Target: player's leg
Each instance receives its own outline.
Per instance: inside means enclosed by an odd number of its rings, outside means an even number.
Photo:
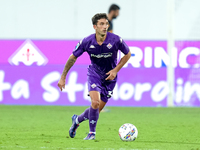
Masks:
[[[106,104],[107,103],[102,100],[100,100],[99,110],[99,114],[101,112]]]
[[[99,101],[100,97],[100,94],[99,94],[101,90],[99,89],[99,85],[100,83],[98,81],[91,77],[89,77],[90,81],[89,79],[88,86],[88,90],[91,91],[88,96],[90,96],[91,100],[91,106],[94,107],[100,107],[95,105],[97,105],[94,99],[98,99]],[[77,124],[81,123],[81,122],[89,119],[89,115],[90,107],[86,109],[82,114],[77,117],[76,122]],[[99,103],[101,104],[97,104],[101,106],[103,104]],[[92,95],[90,93],[96,93]],[[93,86],[94,85],[96,86]],[[96,96],[98,97],[95,97]]]
[[[110,82],[106,81],[108,82],[104,83],[104,85],[101,90],[101,100],[99,110],[101,112],[107,112],[110,110],[106,109],[105,110],[105,106],[108,101],[108,99],[112,97],[112,93],[114,92],[112,92],[116,84],[116,81],[112,81]]]
[[[78,120],[76,122],[77,124],[81,123],[81,122],[89,119],[89,113],[91,108],[87,108],[82,114],[78,116],[76,120]],[[100,99],[99,108],[99,113],[100,113],[102,109],[103,109],[106,104],[106,102],[105,102],[101,100]],[[95,134],[89,134],[90,138],[92,137],[90,136],[95,136]],[[95,105],[91,99],[92,103],[91,105],[95,106],[93,105]]]
[[[96,104],[95,100],[91,100],[92,102],[91,106],[88,108],[80,115],[79,116],[75,115],[72,116],[72,125],[69,131],[69,134],[71,138],[74,138],[76,134],[76,131],[79,126],[80,123],[84,121],[90,119],[88,118],[93,118],[97,116],[95,116],[91,116],[91,115],[96,113],[96,110],[98,110],[97,117],[98,115],[99,117],[99,108],[96,107],[99,107],[97,103]],[[93,124],[91,127],[93,130],[95,126],[96,129],[96,124],[93,128]],[[95,108],[96,108],[98,109],[93,109],[92,106]],[[98,92],[98,93],[100,92],[96,91],[94,92]],[[95,134],[94,132],[92,135]],[[97,98],[92,98],[95,99]],[[97,118],[98,121],[98,117]],[[90,138],[91,140],[91,137]]]
[[[84,121],[89,119],[89,109],[91,108],[87,108],[82,114],[77,117],[76,122],[78,124]],[[102,109],[103,109],[106,104],[106,102],[105,102],[101,100],[100,99],[99,109],[99,113],[100,113]]]
[[[100,90],[101,85],[101,81],[99,76],[98,78],[98,74],[95,74],[95,76],[88,76],[88,89],[91,100],[91,106],[88,108],[80,115],[79,116],[75,115],[72,118],[73,121],[72,126],[69,131],[70,135],[71,133],[70,137],[74,137],[76,133],[76,130],[79,125],[81,122],[90,118],[94,118],[92,119],[90,119],[89,122],[93,120],[98,120],[99,113],[99,108],[100,94],[101,88]],[[96,125],[91,125],[91,131],[95,129],[96,129]],[[89,138],[87,139],[91,139],[93,138]],[[97,111],[98,113],[96,113]],[[92,133],[91,135],[93,135]],[[96,114],[98,115],[95,115]]]
[[[79,126],[80,123],[84,121],[89,119],[89,112],[91,108],[90,109],[91,106],[85,110],[82,114],[78,116],[74,114],[72,117],[72,125],[69,131],[69,134],[71,138],[74,138],[76,134],[76,131]],[[94,105],[93,103],[92,105]]]
[[[89,133],[86,138],[83,139],[87,140],[91,140],[95,139],[96,129],[97,122],[99,117],[99,112],[100,100],[101,102],[100,97],[100,93],[97,91],[91,91],[89,92],[91,99],[91,105],[89,109],[89,126],[90,130]]]
[[[76,122],[78,124],[84,121],[89,119],[89,115],[88,117],[89,113],[89,108],[87,108],[82,114],[77,117]]]
[[[78,124],[84,121],[89,119],[89,112],[90,108],[87,108],[83,113],[76,118],[76,123]],[[99,113],[100,113],[102,109],[103,109],[106,104],[106,102],[105,102],[101,100],[100,99],[99,109]]]

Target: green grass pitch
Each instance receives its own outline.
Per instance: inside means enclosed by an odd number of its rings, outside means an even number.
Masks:
[[[88,121],[83,122],[77,130],[77,134],[75,138],[69,138],[68,131],[71,125],[71,116],[75,113],[80,114],[88,107],[57,106],[22,106],[0,105],[0,149],[26,149],[39,150],[43,149],[62,150],[200,150],[200,108],[179,108],[147,107],[107,107],[111,112],[101,112],[97,126],[96,140],[88,141],[82,140],[87,134],[89,130]],[[138,138],[132,142],[125,142],[121,141],[118,135],[118,128],[125,123],[132,123],[138,128]]]

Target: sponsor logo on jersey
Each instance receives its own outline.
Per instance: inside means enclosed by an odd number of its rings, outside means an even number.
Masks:
[[[90,48],[95,48],[95,46],[94,45],[90,45],[89,49]]]
[[[91,54],[91,57],[101,58],[105,58],[112,57],[112,53],[101,53],[103,54],[94,55],[96,54]]]

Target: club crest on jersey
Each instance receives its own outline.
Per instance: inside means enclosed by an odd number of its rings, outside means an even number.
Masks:
[[[109,43],[107,46],[109,49],[113,46]]]
[[[93,83],[91,86],[93,88],[97,87],[95,86],[97,85]]]

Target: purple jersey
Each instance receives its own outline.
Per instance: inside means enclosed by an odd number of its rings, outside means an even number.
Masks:
[[[89,54],[91,62],[91,64],[88,69],[88,73],[90,76],[90,71],[91,73],[94,71],[100,75],[104,78],[107,76],[105,74],[116,67],[117,63],[117,54],[118,50],[122,51],[125,55],[129,52],[129,48],[123,40],[118,36],[112,33],[108,32],[107,31],[107,36],[105,40],[102,45],[99,45],[96,40],[95,34],[93,34],[85,38],[77,44],[77,45],[74,51],[73,50],[73,54],[75,57],[79,57],[83,52],[87,52]]]
[[[107,77],[106,73],[115,68],[117,64],[117,54],[118,50],[121,50],[125,55],[129,53],[129,49],[125,42],[118,36],[112,33],[108,32],[107,31],[107,36],[105,40],[101,46],[97,43],[96,39],[95,34],[93,34],[85,38],[77,44],[76,48],[73,52],[74,57],[78,57],[81,55],[86,51],[89,55],[90,56],[91,64],[88,69],[87,77],[88,83],[88,90],[91,91],[99,91],[101,98],[102,101],[107,102],[108,100],[111,96],[117,80],[117,75],[114,80],[105,80],[106,76]]]

